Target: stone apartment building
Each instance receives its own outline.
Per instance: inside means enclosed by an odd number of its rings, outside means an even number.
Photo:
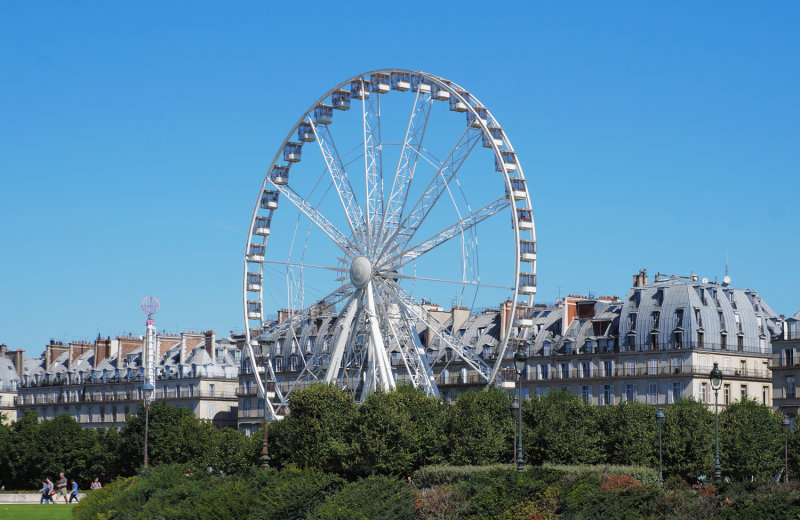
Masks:
[[[21,380],[22,367],[24,363],[24,351],[20,350],[9,352],[5,344],[0,344],[0,412],[4,423],[9,423],[15,421],[17,416],[16,409],[17,393]]]
[[[126,415],[136,413],[142,405],[141,387],[145,379],[142,354],[143,338],[130,335],[116,338],[99,338],[93,342],[64,343],[51,341],[40,358],[25,359],[23,373],[18,388],[17,413],[33,410],[43,419],[50,419],[60,414],[72,415],[84,428],[122,428]],[[207,419],[217,426],[236,426],[236,386],[242,351],[228,338],[217,340],[212,330],[204,333],[185,332],[178,335],[161,334],[157,336],[158,365],[155,400],[165,399],[170,405],[190,407],[198,418]]]
[[[800,328],[800,311],[784,321],[782,330],[773,337],[773,362],[772,366],[773,388],[773,402],[776,409],[794,420],[800,410],[800,397],[797,390],[797,384],[800,379]]]

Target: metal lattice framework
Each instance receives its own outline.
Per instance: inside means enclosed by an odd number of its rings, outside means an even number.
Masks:
[[[508,342],[527,325],[535,287],[536,246],[530,196],[518,157],[500,124],[477,98],[453,82],[427,73],[386,68],[347,79],[324,94],[298,120],[279,147],[262,184],[250,224],[244,263],[243,302],[246,330],[246,362],[273,383],[265,397],[269,416],[279,418],[288,408],[290,393],[314,381],[332,382],[353,392],[360,400],[377,389],[392,390],[402,380],[438,397],[437,375],[452,363],[472,371],[484,385],[496,381]],[[496,302],[507,298],[510,307],[493,356],[482,356],[441,309],[413,295],[421,293],[428,297],[449,296],[474,305],[487,290]],[[277,319],[267,319],[265,310],[282,308]],[[490,245],[479,256],[478,237]],[[265,395],[264,382],[256,378],[259,394]]]

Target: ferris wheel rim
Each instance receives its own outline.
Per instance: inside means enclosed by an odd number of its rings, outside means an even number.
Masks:
[[[320,106],[336,92],[355,81],[366,81],[378,74],[385,74],[390,76],[394,73],[406,74],[428,80],[445,89],[453,96],[460,98],[478,122],[483,135],[489,134],[489,121],[499,123],[486,106],[481,103],[474,95],[454,82],[425,72],[406,69],[376,69],[349,78],[337,84],[316,100],[300,117],[291,128],[279,146],[275,155],[270,163],[260,189],[251,220],[245,252],[243,284],[243,305],[245,328],[245,346],[251,363],[256,374],[258,365],[252,346],[255,338],[251,337],[251,321],[248,317],[248,296],[252,291],[248,290],[248,274],[256,274],[248,267],[254,263],[258,263],[257,273],[263,277],[264,271],[263,262],[254,262],[249,259],[249,253],[253,244],[254,228],[259,213],[261,196],[271,183],[270,174],[274,167],[280,163],[281,154],[299,128],[310,116],[316,107]],[[520,254],[520,232],[519,223],[516,218],[512,218],[515,247],[515,271],[510,313],[514,317],[519,296]],[[494,381],[507,345],[514,320],[508,320],[507,331],[501,331],[502,344],[500,354],[492,369],[489,381]],[[500,150],[514,152],[514,149],[506,133],[502,131],[502,142],[499,146],[495,141],[491,139],[491,147],[496,160],[503,164]],[[512,192],[509,172],[504,165],[502,172],[508,193]],[[521,164],[517,160],[516,165],[515,178],[525,179]],[[525,188],[524,208],[531,210],[530,192]],[[262,314],[264,312],[263,287],[257,294]],[[265,390],[261,378],[255,377],[259,392],[264,394]],[[535,243],[535,228],[533,224],[531,212],[531,222],[530,237]],[[508,209],[513,213],[517,207],[513,200]],[[476,108],[484,110],[486,117],[479,117]],[[270,373],[274,378],[274,370],[272,366],[264,366]],[[258,329],[264,329],[264,320],[262,315]],[[535,259],[530,270],[535,276]],[[528,295],[528,304],[532,303],[532,295]],[[266,238],[263,243],[266,250]],[[271,414],[275,415],[275,411],[271,409]],[[280,401],[286,400],[281,396]]]

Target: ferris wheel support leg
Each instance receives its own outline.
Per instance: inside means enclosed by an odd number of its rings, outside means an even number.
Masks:
[[[343,355],[351,329],[351,325],[357,308],[355,293],[350,299],[346,305],[346,310],[343,314],[344,319],[341,324],[341,328],[335,345],[325,377],[326,382],[331,383],[337,379]]]
[[[374,284],[370,281],[366,288],[366,294],[368,318],[372,340],[375,368],[376,374],[384,391],[394,390],[396,386],[392,375],[390,363],[378,322],[374,294]]]

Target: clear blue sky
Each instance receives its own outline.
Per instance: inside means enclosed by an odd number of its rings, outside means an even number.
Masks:
[[[796,2],[516,2],[335,2],[70,2],[2,2],[0,15],[0,341],[37,356],[49,338],[68,340],[144,330],[140,300],[151,293],[160,298],[159,330],[241,330],[241,265],[250,216],[265,169],[287,131],[312,101],[337,82],[374,68],[399,67],[426,71],[451,79],[476,93],[502,123],[520,156],[533,199],[539,249],[539,302],[550,302],[567,293],[625,294],[637,269],[722,278],[727,254],[734,286],[757,290],[778,313],[791,314],[800,309],[799,230],[800,158],[800,5]]]

